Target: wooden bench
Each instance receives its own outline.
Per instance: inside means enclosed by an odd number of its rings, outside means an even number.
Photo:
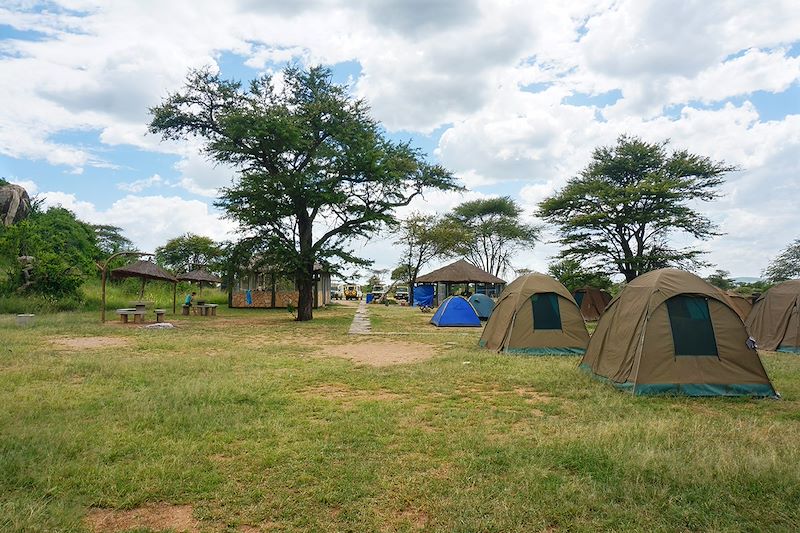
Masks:
[[[207,315],[216,316],[216,312],[218,305],[219,304],[206,304],[205,314]]]
[[[134,323],[138,322],[143,323],[144,321],[144,316],[145,312],[132,308],[127,308],[125,309],[117,309],[116,312],[120,317],[122,323],[128,323],[131,316],[133,316]]]
[[[165,309],[155,309],[154,311],[156,315],[156,322],[159,323],[164,321],[164,318],[166,311]]]

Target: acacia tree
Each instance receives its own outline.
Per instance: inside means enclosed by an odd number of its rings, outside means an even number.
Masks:
[[[223,209],[227,217],[237,222],[243,235],[263,244],[256,253],[295,278],[299,292],[297,320],[312,319],[314,263],[334,260],[366,264],[345,247],[354,236],[366,237],[394,220],[394,208],[406,205],[428,188],[458,189],[452,174],[441,167],[426,163],[419,152],[408,144],[389,141],[363,101],[353,98],[344,87],[332,83],[329,69],[286,67],[278,84],[272,76],[259,77],[245,88],[238,82],[225,80],[207,70],[190,72],[185,88],[151,110],[150,131],[171,140],[194,136],[204,140],[206,153],[216,162],[233,167],[238,173],[233,185],[222,190],[217,205]]]
[[[538,240],[541,230],[540,226],[524,223],[521,219],[522,210],[513,199],[506,197],[498,197],[465,202],[455,208],[446,218],[461,232],[459,240],[451,249],[452,255],[461,255],[473,264],[494,275],[498,276],[510,267],[512,257],[521,248],[532,248]]]
[[[394,231],[396,238],[394,242],[401,250],[401,259],[398,267],[393,273],[393,279],[400,279],[409,283],[409,304],[414,305],[413,288],[421,268],[437,256],[444,255],[456,245],[462,235],[458,228],[436,216],[416,213],[401,221]]]
[[[155,250],[155,258],[158,263],[176,272],[187,272],[202,266],[214,273],[219,273],[222,268],[224,253],[222,246],[210,238],[190,233],[187,233],[181,236],[171,239]]]
[[[795,239],[792,243],[783,250],[769,265],[762,274],[769,280],[774,283],[788,280],[794,278],[800,277],[800,239]]]
[[[706,281],[716,287],[726,291],[734,289],[736,285],[735,280],[730,277],[730,272],[722,269],[717,269],[712,274],[705,278]]]
[[[725,173],[735,170],[732,166],[681,150],[667,153],[668,141],[649,143],[637,138],[622,135],[616,145],[599,147],[594,150],[590,164],[576,177],[569,180],[564,188],[540,203],[538,216],[558,226],[562,248],[560,256],[609,273],[620,272],[629,281],[648,271],[669,266],[698,266],[703,264],[699,259],[701,251],[690,248],[675,248],[669,245],[669,235],[678,230],[698,239],[706,239],[717,234],[715,225],[690,206],[694,201],[710,201],[718,197],[717,187],[723,183]]]
[[[567,259],[563,259],[552,263],[548,266],[548,274],[557,279],[571,292],[584,287],[592,287],[609,291],[613,284],[611,279],[606,275],[602,273],[585,269],[581,264],[573,260]]]

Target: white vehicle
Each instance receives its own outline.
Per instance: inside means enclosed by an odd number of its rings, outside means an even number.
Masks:
[[[344,288],[342,284],[337,283],[331,285],[331,300],[340,300],[344,298]]]
[[[397,300],[403,300],[408,301],[409,295],[408,287],[400,286],[395,289],[394,294],[394,298]]]
[[[371,293],[373,297],[373,301],[378,299],[382,297],[386,290],[385,286],[380,284],[377,284],[372,287]]]
[[[361,300],[363,296],[360,286],[355,284],[347,284],[344,288],[344,296],[346,300]]]

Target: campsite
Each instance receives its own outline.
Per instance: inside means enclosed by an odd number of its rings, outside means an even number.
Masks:
[[[783,529],[798,521],[798,492],[800,369],[796,355],[767,352],[761,358],[782,400],[631,396],[593,379],[577,369],[579,356],[525,356],[501,354],[478,347],[479,328],[436,328],[428,323],[432,315],[402,306],[369,305],[372,335],[347,335],[357,304],[350,302],[321,310],[313,322],[298,323],[284,310],[224,310],[211,322],[200,316],[176,317],[173,330],[149,330],[112,321],[101,326],[95,313],[61,313],[39,318],[33,329],[16,327],[11,316],[0,317],[0,332],[4,341],[0,382],[3,436],[3,529],[119,531],[140,527],[155,531],[386,530],[667,530],[678,524],[688,530]]]
[[[0,7],[0,467],[0,532],[152,533],[393,532],[800,532],[800,2],[592,0],[578,2],[466,0],[142,1],[11,0]]]

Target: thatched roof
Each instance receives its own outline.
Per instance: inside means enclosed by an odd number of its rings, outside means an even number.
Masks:
[[[202,269],[198,269],[190,272],[178,275],[176,279],[183,281],[203,282],[214,283],[220,283],[221,279],[214,275]]]
[[[162,281],[177,282],[176,278],[166,271],[150,261],[138,260],[129,264],[111,271],[112,278],[117,278],[136,277]]]
[[[453,263],[440,268],[417,278],[416,283],[434,283],[438,282],[457,283],[491,283],[506,284],[504,280],[485,271],[469,263],[463,258]]]

